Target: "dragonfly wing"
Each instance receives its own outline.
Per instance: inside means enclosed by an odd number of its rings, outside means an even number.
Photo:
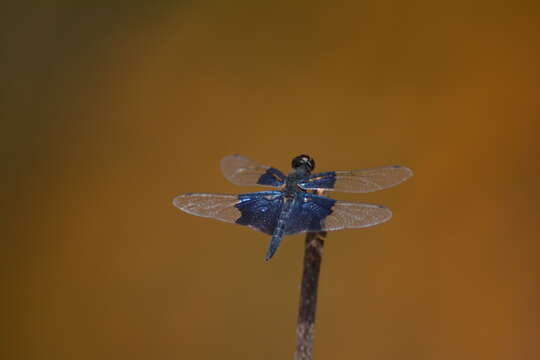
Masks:
[[[414,173],[409,168],[397,165],[395,166],[390,166],[359,170],[336,171],[326,172],[311,175],[299,184],[303,188],[308,190],[315,189],[333,190],[347,192],[367,193],[388,188],[397,185],[411,177]]]
[[[389,220],[392,216],[390,209],[380,205],[339,201],[330,198],[305,193],[303,196],[303,200],[294,208],[285,232],[287,234],[292,234],[302,232],[331,231],[344,229],[361,228],[373,226]]]
[[[280,171],[274,168],[260,164],[246,157],[237,154],[224,157],[221,161],[221,168],[224,175],[229,181],[237,185],[252,186],[268,186],[279,187],[283,185],[285,180],[285,175]]]
[[[283,204],[283,198],[281,192],[277,191],[266,191],[254,193],[235,195],[189,193],[178,196],[173,200],[173,204],[181,210],[192,215],[216,219],[221,221],[248,226],[254,229],[268,234],[272,234],[277,224],[277,220]]]

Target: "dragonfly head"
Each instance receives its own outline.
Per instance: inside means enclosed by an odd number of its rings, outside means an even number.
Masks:
[[[293,159],[292,162],[292,167],[293,169],[298,171],[299,170],[309,173],[314,170],[315,166],[315,162],[314,159],[307,155],[303,154],[301,154]]]

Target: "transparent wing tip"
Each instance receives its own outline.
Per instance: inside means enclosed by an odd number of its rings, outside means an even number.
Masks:
[[[369,204],[372,210],[373,211],[369,211],[370,215],[372,218],[371,222],[365,225],[365,227],[368,227],[383,223],[388,221],[392,219],[393,214],[391,210],[387,207],[382,205],[376,204]]]
[[[384,206],[380,205],[375,205],[382,210],[383,210],[383,216],[382,214],[380,223],[383,223],[388,221],[392,218],[393,214],[391,210],[388,208]]]
[[[403,176],[401,182],[405,181],[410,178],[414,175],[414,173],[410,168],[403,166],[399,165],[395,165],[391,167],[397,169],[398,169],[402,172]]]
[[[173,205],[181,210],[185,211],[185,207],[188,203],[189,201],[188,199],[194,194],[192,193],[188,193],[177,196],[173,199],[172,203]]]

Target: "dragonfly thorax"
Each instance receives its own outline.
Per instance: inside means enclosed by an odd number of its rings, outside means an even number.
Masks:
[[[295,196],[298,192],[306,192],[297,184],[303,179],[310,175],[315,166],[315,162],[310,156],[302,154],[296,157],[292,160],[292,164],[293,171],[289,173],[289,174],[285,180],[285,186],[283,190],[283,195],[287,198],[291,198]]]
[[[309,175],[309,172],[301,171],[297,169],[291,172],[287,177],[285,181],[285,185],[282,191],[284,196],[287,198],[291,198],[295,196],[299,191],[306,192],[298,185],[302,179]]]

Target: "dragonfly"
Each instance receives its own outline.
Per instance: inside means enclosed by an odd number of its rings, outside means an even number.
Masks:
[[[315,168],[315,160],[309,156],[302,154],[293,158],[291,163],[292,171],[287,175],[276,168],[260,164],[244,156],[235,154],[224,157],[221,161],[221,169],[225,178],[234,184],[244,186],[262,186],[275,188],[271,190],[234,195],[227,194],[187,193],[176,197],[173,201],[174,206],[189,214],[246,226],[272,236],[265,257],[267,262],[274,256],[284,235],[289,235],[306,232],[317,232],[370,227],[388,221],[392,216],[391,210],[381,205],[341,201],[324,196],[318,195],[325,191],[336,191],[358,193],[366,193],[380,190],[395,186],[410,178],[413,173],[409,168],[397,165],[358,170],[332,171],[312,173]]]

